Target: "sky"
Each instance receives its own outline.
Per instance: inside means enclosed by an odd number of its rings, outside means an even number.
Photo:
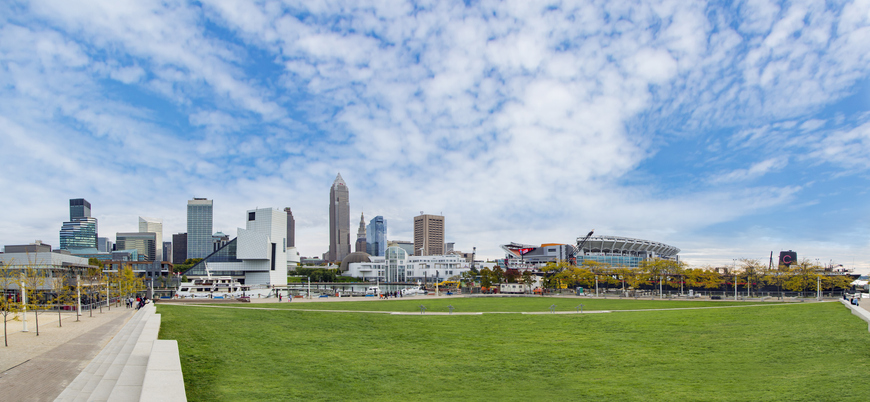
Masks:
[[[69,217],[69,198],[87,198],[103,238],[138,229],[138,216],[164,219],[164,239],[186,231],[186,201],[196,196],[214,199],[214,229],[234,237],[250,208],[291,208],[296,221],[296,244],[302,256],[319,256],[328,250],[328,190],[339,172],[350,189],[351,230],[355,235],[360,216],[387,218],[389,240],[412,240],[413,218],[421,212],[445,215],[446,240],[485,259],[503,257],[500,243],[572,243],[587,232],[657,241],[681,248],[681,259],[693,266],[730,266],[738,257],[767,261],[771,253],[794,249],[800,258],[870,272],[870,36],[870,1],[520,1],[200,1],[12,1],[0,3],[0,189],[0,245],[30,243],[37,239],[57,247],[60,227]]]

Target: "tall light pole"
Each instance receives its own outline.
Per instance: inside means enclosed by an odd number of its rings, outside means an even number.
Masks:
[[[27,302],[26,291],[25,276],[25,272],[22,270],[20,274],[20,278],[21,284],[20,288],[21,292],[23,313],[23,328],[22,332],[29,332],[27,326]]]
[[[737,280],[736,263],[736,259],[733,259],[733,264],[732,268],[734,276],[734,289],[735,299],[733,300],[737,301],[738,300],[737,291]]]

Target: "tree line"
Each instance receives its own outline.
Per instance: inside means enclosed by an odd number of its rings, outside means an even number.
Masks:
[[[827,275],[824,268],[805,259],[789,266],[779,265],[772,268],[756,259],[742,259],[732,268],[716,269],[708,266],[693,268],[682,262],[662,259],[650,259],[641,262],[638,267],[616,267],[594,261],[586,261],[579,266],[563,261],[551,262],[540,268],[543,287],[547,289],[585,287],[615,287],[630,291],[656,288],[685,291],[689,289],[730,290],[736,285],[751,296],[757,295],[765,288],[775,287],[780,293],[785,290],[799,292],[815,291],[819,284],[823,290],[846,289],[851,287],[852,278],[847,275]],[[498,266],[491,268],[482,268],[479,273],[468,271],[461,276],[461,281],[473,287],[475,279],[479,279],[481,287],[487,288],[504,283],[524,283],[530,286],[535,280],[529,271],[521,272],[515,269],[505,269]]]

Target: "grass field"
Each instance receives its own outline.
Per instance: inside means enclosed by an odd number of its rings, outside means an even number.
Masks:
[[[420,312],[420,304],[426,307],[426,312],[449,312],[449,306],[453,306],[455,312],[549,312],[550,306],[555,305],[555,311],[577,311],[577,307],[582,303],[584,311],[599,310],[622,310],[645,309],[738,306],[749,305],[745,302],[725,301],[654,300],[646,299],[582,299],[574,297],[487,297],[472,298],[456,297],[452,298],[403,298],[383,300],[372,300],[361,302],[290,302],[263,304],[255,303],[220,304],[222,306],[232,305],[237,307],[324,310],[375,311]],[[758,302],[755,304],[774,304],[777,302]]]
[[[161,305],[157,311],[162,314],[161,339],[178,339],[189,401],[234,400],[589,400],[819,401],[863,398],[870,393],[870,336],[867,325],[838,303],[802,303],[736,308],[549,315],[489,314],[470,316],[426,316],[294,311],[290,302],[280,311]],[[367,310],[381,302],[321,303],[350,309]],[[634,305],[620,310],[639,308],[641,301],[609,301]],[[646,309],[670,303],[643,301]],[[539,304],[530,304],[527,311],[543,310]]]

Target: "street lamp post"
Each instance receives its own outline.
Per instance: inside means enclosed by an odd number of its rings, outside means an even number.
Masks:
[[[737,291],[737,280],[736,263],[736,259],[733,259],[733,264],[732,266],[734,278],[734,289],[735,299],[733,300],[737,301],[738,300]]]
[[[23,328],[22,332],[29,332],[27,326],[27,303],[26,290],[25,277],[25,273],[23,270],[20,275],[21,285],[20,287],[21,293],[23,312]]]

